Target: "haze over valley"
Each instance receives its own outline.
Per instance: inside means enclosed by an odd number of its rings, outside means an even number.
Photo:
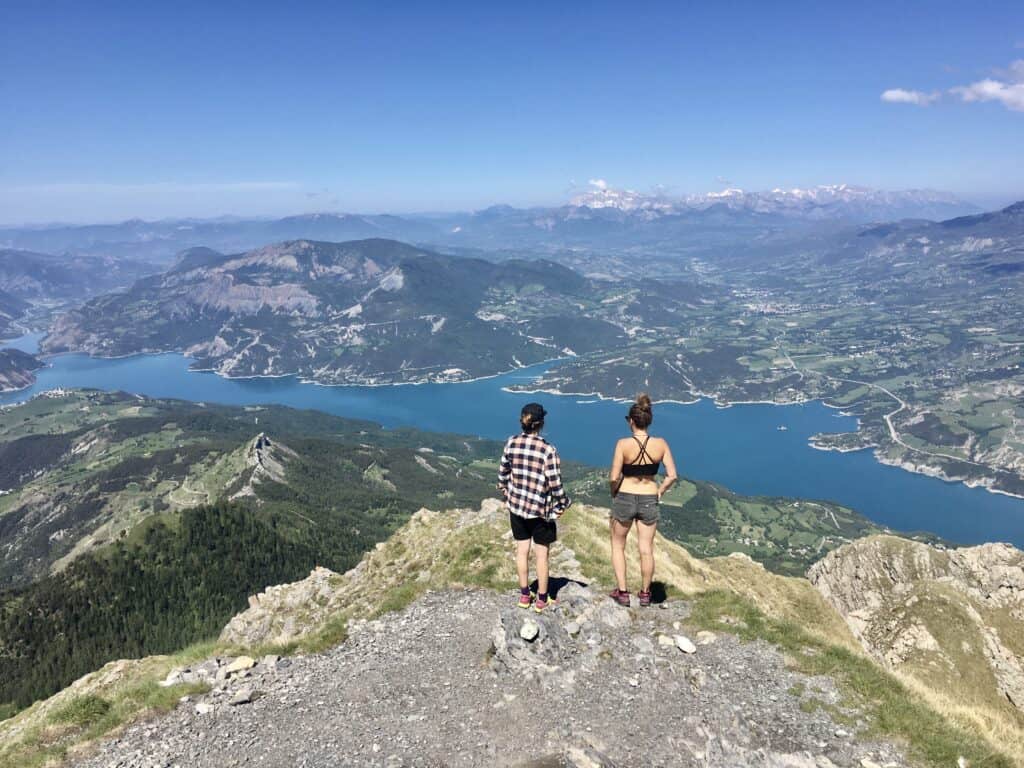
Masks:
[[[39,256],[9,251],[1,288],[24,303],[21,317],[48,331],[40,346],[44,354],[82,352],[103,357],[176,351],[193,359],[193,367],[231,377],[294,375],[323,385],[463,381],[557,359],[541,380],[521,388],[622,398],[649,389],[663,400],[786,403],[820,399],[860,417],[859,431],[815,437],[815,447],[839,450],[871,448],[883,462],[1020,496],[1024,491],[1021,348],[1024,204],[932,222],[920,218],[858,224],[866,207],[922,205],[967,206],[948,196],[826,188],[824,200],[794,192],[728,201],[664,203],[604,187],[564,207],[541,213],[505,208],[482,212],[464,221],[478,246],[410,245],[382,237],[333,243],[314,238],[350,226],[352,216],[312,216],[288,221],[287,232],[311,236],[228,254],[202,245],[180,251],[168,267],[93,255]],[[69,254],[92,243],[93,231],[85,227],[82,240],[66,242]],[[539,231],[551,235],[544,247],[530,246]],[[113,260],[113,268],[96,269],[101,259]]]

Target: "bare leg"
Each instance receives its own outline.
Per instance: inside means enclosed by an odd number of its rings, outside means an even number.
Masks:
[[[627,591],[626,576],[626,563],[625,548],[628,534],[633,522],[623,523],[611,517],[610,523],[612,564],[618,589],[624,592]]]
[[[654,539],[657,527],[656,523],[648,525],[641,523],[637,525],[638,539],[638,545],[641,568],[643,591],[648,592],[650,590],[654,572]]]
[[[535,553],[538,584],[537,590],[539,594],[544,594],[548,592],[549,570],[549,564],[548,557],[550,548],[546,545],[535,544],[534,549]]]
[[[520,588],[524,588],[529,586],[529,556],[531,543],[531,539],[521,540],[516,542],[516,562],[519,584]]]

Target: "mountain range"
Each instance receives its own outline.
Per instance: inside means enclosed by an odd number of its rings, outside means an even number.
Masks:
[[[195,358],[195,367],[233,376],[297,374],[322,383],[381,383],[465,380],[568,355],[588,352],[622,337],[621,328],[579,312],[593,303],[594,289],[585,278],[562,266],[543,260],[488,261],[447,256],[394,241],[376,239],[334,244],[304,240],[272,245],[241,254],[226,255],[207,249],[188,250],[168,272],[138,281],[129,291],[105,295],[61,316],[41,346],[44,352],[83,351],[102,356],[176,350]]]
[[[719,207],[724,209],[815,220],[833,219],[857,222],[910,218],[943,219],[979,209],[950,193],[931,190],[886,191],[845,184],[823,185],[806,189],[794,188],[752,192],[731,188],[719,192],[673,197],[663,194],[644,194],[633,191],[610,188],[603,181],[591,182],[591,189],[572,197],[571,205],[578,208],[607,209],[643,213],[651,217],[673,215]]]
[[[71,309],[54,322],[40,348],[46,354],[75,351],[106,357],[175,350],[195,358],[194,367],[232,376],[293,375],[326,384],[461,381],[560,358],[531,388],[624,397],[648,389],[667,399],[713,398],[720,403],[822,399],[859,416],[858,432],[816,436],[816,447],[843,450],[871,447],[883,462],[1020,495],[1024,494],[1024,412],[1019,329],[1024,321],[1024,203],[1001,210],[933,222],[918,220],[783,231],[738,245],[717,244],[711,233],[701,247],[669,246],[531,251],[529,260],[508,253],[458,256],[384,239],[331,243],[298,239],[229,255],[207,247],[186,250],[169,270]],[[523,223],[517,212],[493,211],[478,216]],[[579,210],[612,219],[630,215],[615,208]]]
[[[200,245],[231,253],[248,250],[273,242],[297,239],[336,241],[373,238],[396,239],[425,246],[501,250],[529,247],[618,247],[646,243],[705,244],[708,238],[719,243],[739,243],[756,233],[908,218],[939,219],[976,212],[978,208],[947,193],[920,190],[884,191],[842,184],[814,188],[757,192],[736,190],[680,197],[643,194],[601,186],[576,196],[566,205],[524,208],[499,205],[478,211],[423,215],[371,215],[325,212],[274,219],[223,218],[214,220],[176,219],[157,221],[131,220],[115,224],[36,227],[0,229],[0,247],[52,253],[89,254],[167,263],[181,250]]]

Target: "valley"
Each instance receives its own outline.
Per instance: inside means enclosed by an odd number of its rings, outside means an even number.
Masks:
[[[419,508],[477,503],[493,494],[500,444],[489,440],[405,429],[383,430],[373,423],[272,406],[229,407],[94,391],[55,391],[0,411],[0,534],[0,622],[5,640],[0,679],[21,707],[112,658],[171,650],[201,638],[240,605],[248,591],[295,577],[317,563],[343,572]],[[828,552],[856,538],[888,530],[839,505],[741,496],[707,483],[685,481],[665,500],[663,533],[700,555],[747,553],[778,573],[799,574]],[[606,499],[603,477],[583,465],[565,463],[569,492],[581,501]],[[63,636],[62,642],[36,642],[50,634]]]
[[[723,405],[746,402],[792,403],[818,399],[858,416],[856,433],[822,434],[813,441],[822,450],[872,449],[882,463],[1019,496],[1024,494],[1024,414],[1021,410],[1024,311],[1019,266],[1024,240],[1024,205],[1001,211],[935,223],[926,222],[782,233],[769,245],[727,250],[712,257],[652,254],[634,282],[606,279],[630,260],[628,252],[588,256],[585,274],[552,261],[453,257],[380,239],[338,244],[299,240],[229,256],[205,249],[188,250],[169,272],[136,283],[132,289],[89,301],[59,318],[42,344],[43,353],[78,351],[106,357],[177,350],[195,358],[194,367],[232,377],[295,375],[320,384],[382,384],[469,380],[561,358],[532,389],[621,398],[648,389],[659,399],[689,401],[706,396]],[[579,260],[560,252],[552,256],[580,268]]]

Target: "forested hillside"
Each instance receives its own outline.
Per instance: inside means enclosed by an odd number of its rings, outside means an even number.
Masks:
[[[300,577],[318,563],[343,572],[423,506],[455,506],[477,502],[493,491],[495,443],[407,430],[385,431],[372,424],[282,408],[246,409],[144,399],[122,394],[77,392],[37,399],[24,406],[0,412],[0,486],[10,491],[0,498],[0,537],[7,590],[0,593],[0,687],[8,704],[23,707],[111,659],[170,651],[213,633],[245,603],[245,596],[267,585]]]

